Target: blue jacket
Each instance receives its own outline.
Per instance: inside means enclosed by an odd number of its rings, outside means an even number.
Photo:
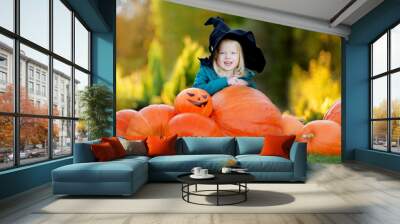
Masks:
[[[193,87],[204,89],[206,91],[211,95],[212,95],[226,87],[230,86],[227,82],[227,78],[218,76],[218,75],[215,71],[210,60],[206,59],[200,59],[200,68],[197,74],[196,75],[193,85]],[[252,79],[255,75],[255,73],[249,69],[245,69],[245,75],[239,78],[248,82],[248,86],[255,88],[255,83]]]

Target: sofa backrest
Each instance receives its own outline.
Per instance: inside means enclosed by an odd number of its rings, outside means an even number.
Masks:
[[[264,143],[264,137],[236,137],[236,155],[251,154],[258,154],[260,153]]]
[[[80,163],[91,162],[95,162],[96,160],[92,151],[91,150],[91,145],[94,144],[99,144],[100,142],[100,140],[98,139],[96,140],[88,141],[79,143],[75,143],[74,148],[73,159],[73,163]]]
[[[235,139],[232,137],[180,137],[177,142],[177,154],[187,154],[191,155],[198,154],[220,154],[235,155]]]

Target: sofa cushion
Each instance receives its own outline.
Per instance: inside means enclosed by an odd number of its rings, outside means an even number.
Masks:
[[[119,138],[120,141],[126,152],[126,155],[138,155],[143,156],[147,155],[147,149],[146,145],[145,140],[128,140],[123,138]]]
[[[176,153],[176,145],[177,135],[174,135],[170,136],[148,136],[146,140],[146,142],[148,149],[148,156],[154,156],[171,155],[175,155]]]
[[[258,154],[260,153],[264,143],[264,137],[236,137],[236,143],[237,141],[236,148],[236,155],[251,154]]]
[[[74,163],[93,162],[97,161],[92,151],[91,150],[91,145],[94,144],[98,144],[101,142],[98,138],[97,140],[95,140],[84,142],[75,143],[74,147],[73,160]]]
[[[80,163],[72,164],[60,167],[52,171],[53,181],[64,182],[127,182],[132,181],[132,177],[134,172],[139,172],[148,171],[143,167],[147,166],[146,162],[142,161],[138,159],[131,159],[130,161],[124,160],[117,160],[105,162]]]
[[[126,157],[114,160],[111,162],[125,162],[129,163],[136,160],[144,162],[149,162],[147,161],[151,158],[146,156],[130,155],[130,156],[126,156]]]
[[[249,155],[239,155],[235,157],[238,161],[241,168],[247,168],[249,172],[292,172],[293,170],[293,162],[288,159],[281,157],[275,156],[271,156]]]
[[[149,169],[151,172],[158,171],[168,172],[172,171],[177,172],[191,172],[192,167],[202,167],[208,169],[212,172],[218,171],[226,164],[229,159],[236,159],[230,155],[221,155],[209,154],[207,155],[185,155],[163,156],[155,157],[149,160]]]
[[[296,135],[284,135],[280,136],[272,135],[266,135],[264,140],[264,144],[262,149],[260,153],[260,155],[265,156],[280,156],[289,159],[290,150],[293,143],[296,137]]]
[[[106,142],[104,142],[97,144],[93,144],[91,145],[91,149],[96,159],[96,160],[101,162],[104,161],[109,161],[118,158],[118,157],[115,152],[115,151],[110,143]]]
[[[235,145],[234,138],[230,137],[182,137],[177,144],[177,154],[191,155],[206,154],[218,154],[235,155]]]
[[[104,142],[108,142],[112,147],[114,151],[117,158],[121,158],[125,156],[126,156],[126,152],[118,137],[104,137],[100,139],[102,140],[100,141]]]

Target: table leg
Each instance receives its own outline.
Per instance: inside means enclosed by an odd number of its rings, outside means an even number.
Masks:
[[[247,181],[245,184],[245,201],[247,201],[247,191],[248,193],[247,185]]]
[[[188,190],[187,197],[187,201],[190,202],[189,198],[190,192],[190,184],[188,184],[187,187],[187,192]]]
[[[197,189],[197,184],[195,184],[195,192],[199,191]]]
[[[219,184],[217,184],[217,206],[219,206]]]

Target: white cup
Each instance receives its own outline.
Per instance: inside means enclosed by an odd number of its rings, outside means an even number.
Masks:
[[[198,176],[202,174],[200,173],[202,169],[202,167],[194,167],[195,168],[192,168],[191,172],[195,175],[197,175]]]
[[[207,176],[208,174],[208,169],[201,169],[200,172],[200,176]]]
[[[231,168],[227,167],[222,167],[222,168],[221,172],[224,173],[229,173],[233,170]]]

